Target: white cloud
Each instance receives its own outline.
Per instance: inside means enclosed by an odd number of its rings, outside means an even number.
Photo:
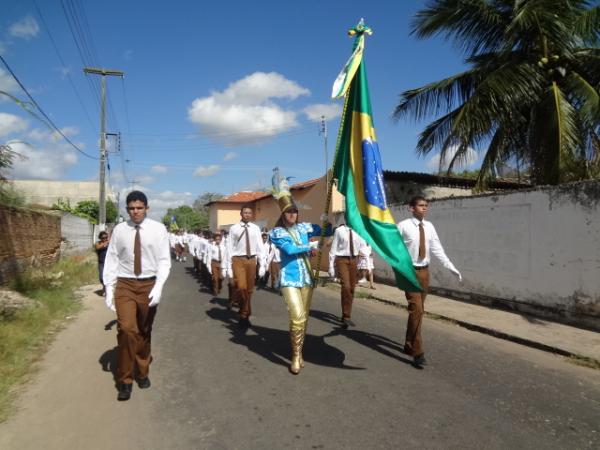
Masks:
[[[14,160],[11,172],[12,177],[18,179],[36,179],[57,180],[63,178],[66,174],[69,168],[73,166],[77,163],[78,159],[77,155],[71,147],[61,143],[45,143],[39,146],[32,146],[21,142],[9,141],[10,148],[23,157]]]
[[[162,173],[166,173],[168,172],[168,168],[166,166],[160,165],[155,165],[150,168],[152,173],[158,173],[156,174]]]
[[[314,104],[310,105],[303,109],[303,111],[306,115],[309,120],[316,122],[320,122],[322,116],[325,116],[326,120],[330,120],[335,118],[341,115],[342,107],[339,103],[329,103],[327,104]]]
[[[18,84],[10,74],[4,70],[5,69],[0,68],[0,90],[9,93],[15,93],[18,89]],[[7,98],[4,95],[0,96],[0,100]]]
[[[441,165],[440,164],[440,153],[435,154],[425,163],[428,169],[435,172],[448,170],[447,169],[459,146],[451,146],[447,151]],[[478,154],[473,148],[469,147],[464,158],[456,161],[454,165],[454,169],[468,169],[475,164],[478,158]]]
[[[6,113],[0,112],[0,137],[7,136],[12,134],[21,132],[27,129],[27,123],[25,120],[18,116]]]
[[[262,72],[256,72],[246,77],[232,83],[223,92],[213,92],[211,96],[195,99],[188,109],[188,119],[201,127],[200,134],[229,146],[259,143],[297,126],[296,111],[286,110],[272,101],[276,99],[295,99],[302,95],[309,95],[311,91],[275,72],[266,73]]]
[[[35,37],[39,31],[39,26],[37,22],[34,18],[30,16],[26,16],[26,17],[12,24],[9,28],[9,34],[14,37],[28,39]]]
[[[239,154],[235,152],[229,152],[225,154],[223,158],[224,161],[229,161],[234,159],[239,156]]]
[[[215,175],[218,171],[219,171],[220,167],[219,165],[211,165],[209,166],[199,166],[194,170],[193,175],[197,177],[207,177]]]

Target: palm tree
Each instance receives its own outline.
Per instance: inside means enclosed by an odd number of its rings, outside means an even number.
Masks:
[[[485,153],[476,186],[481,190],[496,173],[496,164],[512,161],[528,167],[532,181],[539,184],[554,184],[598,176],[600,148],[599,130],[600,110],[600,51],[598,47],[600,27],[600,7],[587,0],[432,0],[413,18],[412,33],[421,38],[439,35],[453,41],[463,52],[469,69],[456,75],[403,93],[394,113],[396,120],[408,116],[420,121],[432,116],[438,117],[421,132],[417,145],[417,153],[424,155],[439,149],[442,162],[449,150],[458,148],[447,171],[465,157],[470,146]]]

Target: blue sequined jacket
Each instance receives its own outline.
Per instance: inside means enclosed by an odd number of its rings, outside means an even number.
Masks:
[[[310,270],[306,265],[305,259],[310,258],[310,253],[311,249],[309,243],[309,238],[321,235],[321,227],[317,225],[308,223],[302,222],[289,229],[281,227],[276,227],[271,230],[270,235],[270,240],[280,251],[281,258],[280,283],[280,287],[301,287],[312,284],[312,280]],[[326,231],[326,235],[330,235],[330,225]]]

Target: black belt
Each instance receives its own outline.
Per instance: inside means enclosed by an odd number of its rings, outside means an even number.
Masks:
[[[413,266],[415,270],[418,270],[416,271],[426,269],[428,268],[428,265],[424,266]]]
[[[257,257],[254,255],[249,256],[243,255],[236,255],[232,257],[235,258],[240,258],[251,259]]]
[[[155,276],[151,276],[153,277],[142,277],[138,278],[132,277],[118,277],[118,279],[126,280],[131,281],[131,280],[140,281],[156,280],[157,277]]]
[[[350,259],[357,258],[357,256],[336,256],[336,258],[341,258]]]

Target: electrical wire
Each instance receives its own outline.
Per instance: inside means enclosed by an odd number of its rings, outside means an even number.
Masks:
[[[83,155],[91,159],[97,160],[100,158],[89,155],[85,152],[76,145],[59,129],[45,112],[40,106],[21,82],[12,69],[8,64],[2,55],[0,53],[0,59],[8,71],[28,97],[32,103],[47,121],[47,125],[51,126],[54,130],[58,133],[76,150]]]
[[[89,113],[83,102],[81,97],[74,83],[72,78],[59,50],[55,40],[45,19],[36,1],[37,0],[33,0],[34,6],[46,31],[57,56],[61,64],[65,74],[68,79],[71,86],[79,102],[92,129],[92,130],[97,131],[95,126],[92,121]]]

